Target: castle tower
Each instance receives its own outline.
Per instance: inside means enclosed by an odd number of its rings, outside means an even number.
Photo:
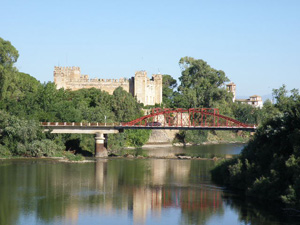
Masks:
[[[81,72],[79,67],[54,67],[54,83],[56,84],[57,88],[58,89],[62,88],[67,89],[68,87],[67,83],[69,82],[76,81],[80,80]]]
[[[147,83],[147,72],[145,71],[138,71],[135,73],[134,84],[134,96],[136,96],[138,102],[140,102],[146,105],[147,105],[146,95]]]
[[[161,104],[162,102],[162,75],[160,74],[155,74],[152,76],[153,78],[155,89],[155,102],[153,103],[157,104]]]
[[[236,85],[232,82],[226,85],[227,88],[227,91],[233,93],[233,102],[235,102],[236,98]]]

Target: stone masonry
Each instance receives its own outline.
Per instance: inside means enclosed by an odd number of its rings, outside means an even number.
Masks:
[[[152,79],[148,79],[146,71],[136,71],[135,76],[128,79],[123,78],[117,79],[89,79],[89,75],[82,75],[79,67],[54,67],[54,82],[59,90],[61,88],[72,90],[76,90],[84,88],[93,88],[100,89],[109,93],[112,94],[114,90],[118,87],[122,87],[126,91],[130,93],[135,97],[136,97],[138,102],[148,105],[161,104],[162,102],[162,75],[158,74],[152,75]]]

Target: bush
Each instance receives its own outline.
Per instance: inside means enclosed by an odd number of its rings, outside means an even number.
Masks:
[[[38,122],[31,120],[25,120],[12,116],[2,111],[0,113],[3,118],[7,118],[4,120],[0,120],[0,127],[2,131],[0,138],[0,155],[9,156],[28,156],[32,157],[51,156],[55,155],[57,151],[58,152],[63,151],[64,147],[55,140],[46,139],[45,133],[43,133],[41,128]]]
[[[65,152],[65,154],[64,154],[66,158],[70,161],[82,161],[86,159],[80,154],[76,154],[76,155],[70,152]]]
[[[42,140],[36,140],[29,144],[28,145],[28,150],[31,156],[38,157],[46,156],[50,157],[56,155],[58,151],[59,152],[61,152],[65,149],[63,147],[56,144],[53,141],[46,139]]]
[[[0,158],[9,158],[13,155],[12,154],[9,150],[10,149],[6,149],[8,148],[2,145],[0,145]]]
[[[149,139],[151,132],[151,130],[126,130],[125,133],[126,141],[126,145],[129,146],[136,147],[140,147],[144,145]]]

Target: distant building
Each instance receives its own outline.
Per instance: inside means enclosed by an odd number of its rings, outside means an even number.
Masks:
[[[249,99],[236,99],[236,102],[239,102],[251,105],[258,108],[262,108],[263,106],[263,102],[261,96],[255,95],[252,96],[251,95]]]
[[[236,99],[236,85],[232,82],[226,85],[227,87],[228,92],[231,92],[233,95],[233,99],[232,99],[234,103]]]
[[[152,79],[148,79],[146,71],[139,71],[135,73],[135,76],[128,79],[123,78],[119,79],[89,79],[89,75],[81,75],[80,67],[54,67],[54,82],[59,90],[61,88],[72,90],[76,90],[86,88],[93,88],[100,89],[109,93],[111,95],[116,88],[121,87],[126,91],[130,93],[135,97],[136,97],[137,101],[146,105],[153,105],[162,103],[162,75],[158,74],[152,75]]]
[[[244,104],[248,104],[254,107],[261,108],[263,107],[263,102],[261,96],[255,95],[249,97],[249,99],[236,99],[236,85],[232,82],[226,85],[227,87],[228,92],[231,92],[233,95],[233,102],[239,102]]]

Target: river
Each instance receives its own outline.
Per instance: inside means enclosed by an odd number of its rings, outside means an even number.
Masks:
[[[209,160],[149,159],[129,159],[99,159],[89,163],[64,163],[49,159],[16,159],[0,161],[0,225],[7,225],[60,224],[77,225],[86,224],[90,225],[97,224],[203,224],[211,225],[222,224],[252,224],[299,224],[297,218],[286,215],[270,206],[261,205],[253,203],[251,199],[241,199],[229,191],[212,183],[209,172],[217,162]],[[207,145],[192,147],[162,148],[143,150],[143,154],[162,156],[182,153],[202,157],[224,156],[229,157],[240,153],[243,145],[239,144],[224,144],[220,145]]]

